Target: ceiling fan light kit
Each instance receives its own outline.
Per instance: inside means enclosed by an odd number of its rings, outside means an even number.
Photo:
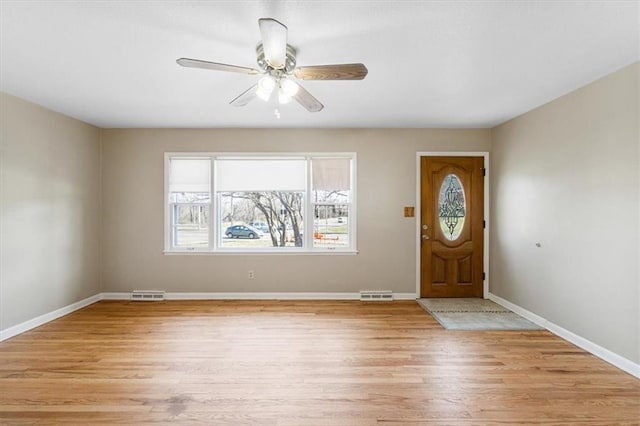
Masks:
[[[274,89],[276,85],[276,81],[270,76],[266,76],[259,79],[256,91],[256,95],[261,99],[266,102],[268,102]]]
[[[241,73],[249,75],[263,74],[262,78],[255,84],[230,102],[231,105],[239,107],[246,105],[256,97],[266,102],[273,102],[276,106],[275,116],[279,118],[278,105],[290,103],[293,98],[301,105],[310,112],[320,112],[324,107],[321,103],[293,79],[306,80],[363,80],[369,71],[362,63],[323,65],[296,67],[296,50],[287,43],[287,27],[273,18],[260,18],[258,22],[262,40],[256,48],[258,70],[251,68],[187,58],[180,58],[175,62],[184,67]]]

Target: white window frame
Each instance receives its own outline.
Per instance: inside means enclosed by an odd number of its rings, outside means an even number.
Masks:
[[[199,247],[189,247],[181,248],[173,247],[172,238],[173,233],[172,208],[175,205],[197,205],[193,203],[172,203],[169,196],[170,178],[170,162],[171,158],[198,159],[207,157],[206,153],[197,152],[193,153],[165,153],[164,160],[164,253],[204,253],[209,252],[209,248]],[[210,182],[210,195],[209,212],[210,222],[213,207],[213,203],[211,199],[213,187]],[[213,235],[211,224],[209,224],[209,247],[211,247],[211,239]],[[213,177],[213,161],[210,162],[210,176]]]
[[[249,253],[262,254],[316,254],[357,254],[357,197],[356,178],[357,156],[355,152],[313,152],[309,153],[287,152],[271,153],[253,152],[249,153],[209,152],[165,152],[164,157],[164,247],[163,254],[215,254],[245,254]],[[305,217],[303,230],[304,240],[303,247],[225,248],[220,245],[221,232],[219,220],[220,209],[216,184],[216,171],[215,167],[216,159],[227,159],[231,157],[251,159],[256,158],[265,159],[304,158],[306,162],[306,180],[304,196],[304,213]],[[184,248],[172,248],[172,216],[169,192],[170,164],[172,158],[208,158],[211,162],[211,172],[209,216],[209,247],[205,248],[188,247]],[[341,204],[348,204],[348,211],[349,247],[314,247],[314,209],[315,205],[312,201],[312,192],[311,159],[328,158],[351,158],[350,195],[349,201]]]

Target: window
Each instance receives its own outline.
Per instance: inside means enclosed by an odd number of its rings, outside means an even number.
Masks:
[[[216,199],[218,207],[217,227],[220,231],[217,240],[219,248],[262,249],[273,247],[304,247],[304,227],[307,160],[303,157],[271,158],[219,157],[215,159],[216,175]],[[248,224],[252,229],[242,231],[233,229],[234,226]],[[266,224],[266,231],[261,231],[255,227],[257,221]]]
[[[209,247],[211,193],[210,189],[211,177],[211,160],[204,158],[186,158],[171,158],[169,163],[170,171],[168,194],[169,221],[169,249],[205,249]]]
[[[311,159],[312,169],[312,183],[311,190],[312,198],[311,202],[314,214],[314,247],[349,247],[350,243],[349,220],[350,216],[351,182],[351,159],[342,157],[334,158],[315,158]]]
[[[447,240],[452,241],[456,240],[461,233],[464,226],[466,213],[466,203],[464,190],[457,175],[453,173],[447,175],[444,179],[439,192],[438,210],[439,214],[439,221],[442,232]]]
[[[354,183],[355,153],[270,155],[190,154],[167,153],[165,163],[167,201],[165,249],[170,252],[198,251],[209,252],[355,252],[355,187]]]

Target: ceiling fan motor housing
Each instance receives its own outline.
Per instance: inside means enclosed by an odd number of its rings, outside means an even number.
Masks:
[[[286,58],[284,67],[280,68],[284,73],[288,74],[292,73],[296,66],[296,50],[288,44],[286,46]],[[267,73],[270,73],[275,69],[266,62],[264,51],[263,44],[259,43],[256,48],[257,56],[257,63],[260,68]]]

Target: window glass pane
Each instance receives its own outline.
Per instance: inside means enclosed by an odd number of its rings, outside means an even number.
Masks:
[[[306,186],[306,159],[294,158],[296,159],[220,159],[216,161],[216,185],[217,191],[304,191]]]
[[[312,198],[313,203],[321,204],[348,203],[350,200],[351,190],[317,190],[313,191]]]
[[[219,211],[220,247],[227,248],[248,248],[303,247],[304,217],[304,194],[301,190],[297,192],[287,191],[262,191],[258,192],[218,192]]]
[[[466,203],[464,191],[459,179],[455,174],[449,174],[444,179],[439,192],[439,220],[440,226],[445,237],[451,241],[456,240],[460,234],[464,226],[466,211]]]
[[[185,203],[206,204],[210,203],[210,193],[169,193],[170,203]]]
[[[331,205],[315,205],[314,210],[314,247],[348,247],[350,239],[349,236],[349,206],[345,204],[333,204]]]
[[[178,248],[207,248],[209,244],[209,215],[210,209],[209,205],[179,204],[172,204],[172,246]]]

